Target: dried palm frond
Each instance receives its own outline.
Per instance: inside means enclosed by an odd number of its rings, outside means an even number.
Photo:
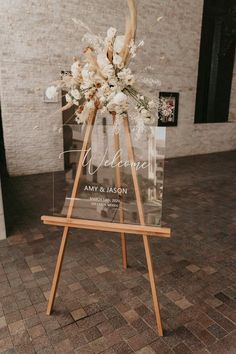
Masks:
[[[70,75],[63,75],[63,78],[60,80],[54,81],[53,84],[57,86],[59,88],[63,90],[64,90],[68,91],[71,87],[78,86],[81,84],[82,78],[74,78]]]
[[[126,21],[126,29],[125,34],[124,45],[121,51],[120,55],[123,59],[123,63],[126,64],[129,56],[129,46],[132,40],[135,40],[137,25],[137,14],[136,1],[134,0],[127,0],[129,9],[129,17]]]
[[[85,58],[85,59],[90,66],[90,71],[92,71],[98,74],[103,78],[105,78],[104,77],[101,72],[101,71],[97,62],[96,55],[93,49],[94,48],[88,47],[84,50]]]
[[[95,72],[99,69],[96,58],[94,51],[91,47],[87,47],[86,49],[85,47],[84,53],[86,62],[90,65],[90,69]]]

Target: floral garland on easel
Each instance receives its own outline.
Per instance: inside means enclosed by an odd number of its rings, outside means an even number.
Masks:
[[[101,37],[91,33],[90,29],[84,25],[89,31],[84,35],[83,40],[90,44],[84,49],[83,62],[77,57],[71,67],[71,72],[63,74],[62,79],[46,89],[46,96],[51,100],[61,89],[67,92],[65,97],[67,104],[61,109],[64,110],[76,105],[75,115],[75,119],[78,124],[85,123],[88,117],[90,110],[96,108],[103,112],[108,112],[115,116],[115,127],[118,131],[123,118],[127,116],[127,112],[131,103],[135,106],[136,114],[132,116],[139,133],[143,129],[145,124],[152,123],[154,110],[157,112],[157,103],[143,95],[135,88],[135,77],[130,68],[128,67],[131,61],[136,55],[137,49],[144,45],[143,40],[138,44],[135,43],[136,30],[137,26],[137,12],[135,0],[127,0],[129,9],[129,18],[127,19],[125,35],[118,35],[116,29],[112,27],[108,29],[106,38],[103,40]],[[73,20],[81,25],[82,21]]]

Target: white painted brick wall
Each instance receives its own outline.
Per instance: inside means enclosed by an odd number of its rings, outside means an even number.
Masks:
[[[107,28],[112,25],[123,31],[126,9],[124,0],[92,0],[88,1],[76,0],[0,0],[1,16],[1,100],[6,153],[9,172],[13,175],[30,174],[63,169],[63,164],[59,163],[57,158],[62,149],[62,136],[57,132],[62,120],[61,113],[54,114],[60,107],[60,103],[48,104],[42,102],[43,89],[52,81],[60,75],[61,70],[68,69],[72,61],[72,57],[79,54],[83,46],[80,40],[85,30],[76,28],[72,22],[73,17],[82,19],[97,33],[105,34]],[[154,75],[162,81],[161,91],[180,91],[179,124],[177,128],[168,128],[167,137],[167,156],[171,157],[235,149],[236,123],[193,125],[200,38],[202,9],[203,0],[138,0],[139,19],[138,38],[145,40],[145,45],[137,57],[137,71],[151,64],[154,69]],[[232,97],[230,118],[234,121],[236,100]],[[157,23],[158,16],[164,16],[163,20]],[[158,89],[153,93],[158,95]]]

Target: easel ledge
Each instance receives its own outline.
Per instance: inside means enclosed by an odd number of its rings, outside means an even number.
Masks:
[[[51,225],[76,228],[95,230],[103,231],[107,231],[121,233],[146,235],[149,236],[163,237],[167,238],[170,237],[171,231],[169,228],[165,228],[152,226],[141,225],[129,224],[117,223],[97,221],[92,220],[76,219],[63,217],[44,216],[40,217],[44,224]]]

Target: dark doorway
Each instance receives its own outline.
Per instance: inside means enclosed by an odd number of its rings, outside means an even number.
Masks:
[[[2,121],[1,104],[0,107],[0,166],[1,178],[4,179],[4,177],[8,175],[7,170],[6,159],[5,150],[4,141],[3,130]]]
[[[236,29],[236,4],[235,0],[205,0],[204,3],[200,52],[196,101],[195,118],[195,123],[209,123],[224,122],[228,121],[229,108],[231,92],[231,88],[235,53]]]
[[[3,204],[6,230],[8,234],[10,222],[10,213],[8,208],[9,204],[9,198],[7,198],[8,192],[10,187],[9,182],[9,177],[7,169],[6,157],[5,150],[4,139],[3,128],[2,119],[1,104],[0,107],[0,168],[1,186],[2,190]]]

